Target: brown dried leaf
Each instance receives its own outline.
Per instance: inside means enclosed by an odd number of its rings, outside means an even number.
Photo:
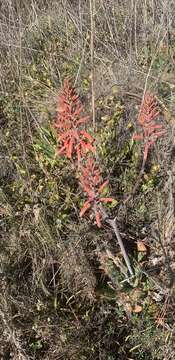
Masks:
[[[143,309],[141,305],[135,305],[134,309],[133,310],[134,313],[138,313],[142,312]]]
[[[137,251],[139,252],[143,252],[147,253],[147,248],[143,241],[139,240],[137,242]]]

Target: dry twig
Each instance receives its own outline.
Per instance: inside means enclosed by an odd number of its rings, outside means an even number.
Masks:
[[[91,89],[92,105],[92,109],[93,125],[94,131],[96,127],[95,114],[95,97],[94,80],[94,43],[95,25],[95,0],[90,0],[90,12],[91,30],[91,43],[90,47],[91,55]]]

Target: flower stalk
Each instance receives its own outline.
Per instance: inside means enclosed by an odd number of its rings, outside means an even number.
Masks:
[[[83,217],[87,213],[93,212],[96,224],[99,229],[102,225],[102,221],[106,221],[112,228],[118,241],[121,251],[130,275],[134,275],[129,258],[127,254],[116,223],[116,218],[110,220],[104,205],[108,203],[111,203],[115,200],[111,197],[104,197],[104,191],[108,186],[108,180],[104,180],[102,176],[102,172],[96,161],[95,156],[96,153],[95,140],[85,129],[85,124],[89,121],[89,117],[82,115],[83,107],[78,96],[75,91],[67,80],[65,80],[63,89],[58,98],[57,115],[54,125],[56,129],[58,138],[58,145],[57,154],[68,157],[74,164],[76,168],[77,164],[79,182],[86,197],[86,199],[80,211],[80,217]]]

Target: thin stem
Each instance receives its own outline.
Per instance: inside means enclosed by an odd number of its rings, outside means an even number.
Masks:
[[[120,234],[119,230],[116,224],[116,218],[114,219],[108,219],[107,221],[111,226],[113,229],[119,244],[123,257],[127,266],[128,270],[130,274],[131,275],[133,276],[134,275],[129,258],[127,254],[121,237]]]
[[[104,219],[113,229],[118,242],[124,259],[129,272],[132,277],[134,275],[129,258],[127,254],[121,237],[120,234],[119,230],[116,223],[116,218],[112,219],[109,219],[108,215],[106,211],[102,205],[100,203],[100,210],[103,217],[103,221]]]
[[[91,31],[91,42],[90,46],[91,58],[91,89],[92,107],[92,112],[93,124],[94,132],[96,127],[95,114],[95,97],[94,80],[94,43],[95,25],[95,0],[89,0],[90,10]]]

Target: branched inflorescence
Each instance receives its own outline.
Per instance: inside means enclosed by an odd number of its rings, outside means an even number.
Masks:
[[[89,156],[90,153],[95,155],[96,151],[94,144],[94,139],[85,129],[85,125],[88,121],[89,117],[81,115],[83,111],[83,107],[77,94],[70,84],[68,80],[65,80],[62,92],[58,97],[57,116],[54,124],[57,132],[59,143],[57,153],[64,155],[78,164],[79,174],[79,181],[82,188],[87,197],[87,198],[80,212],[80,218],[88,211],[93,211],[94,213],[97,226],[101,227],[102,214],[99,205],[101,203],[106,203],[114,201],[111,197],[105,198],[101,196],[104,188],[108,185],[108,181],[103,181],[100,169],[95,160],[92,156]]]
[[[149,94],[150,93],[146,93],[144,97],[141,105],[139,114],[138,119],[138,123],[141,127],[142,129],[142,133],[138,134],[136,133],[133,137],[133,139],[138,140],[142,140],[144,143],[144,147],[143,156],[145,162],[147,159],[149,150],[151,146],[155,144],[156,140],[163,135],[164,131],[163,127],[161,124],[157,124],[156,121],[160,113],[157,102],[154,96]]]

